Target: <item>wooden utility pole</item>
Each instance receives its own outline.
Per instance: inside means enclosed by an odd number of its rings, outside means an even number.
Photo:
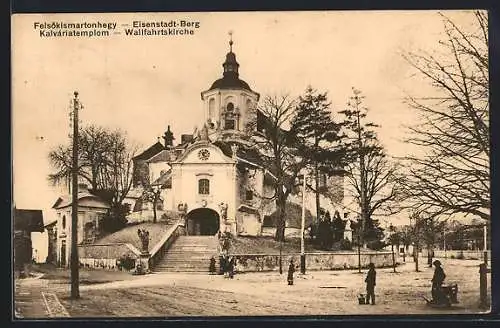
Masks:
[[[357,124],[358,152],[359,157],[360,179],[360,189],[359,187],[360,195],[360,205],[361,225],[360,229],[361,233],[360,237],[360,242],[364,244],[364,235],[366,228],[367,221],[366,198],[366,179],[365,160],[365,156],[363,150],[363,144],[361,132],[361,123],[359,106],[360,102],[358,95],[356,94],[354,98],[355,104]]]
[[[78,248],[77,246],[78,242],[77,237],[78,239],[78,119],[78,112],[80,105],[78,98],[78,92],[74,91],[73,110],[73,134],[72,157],[72,213],[71,236],[71,258],[70,262],[71,278],[71,298],[76,299],[80,297],[79,292],[79,267]]]

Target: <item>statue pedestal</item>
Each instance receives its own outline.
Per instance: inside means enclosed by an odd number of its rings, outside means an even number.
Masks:
[[[344,230],[343,238],[346,239],[348,239],[351,243],[352,241],[352,230],[348,229],[350,230]]]
[[[142,275],[150,272],[149,267],[149,259],[150,255],[149,252],[141,252],[141,253],[136,261],[136,269],[134,273],[134,274],[138,275]]]

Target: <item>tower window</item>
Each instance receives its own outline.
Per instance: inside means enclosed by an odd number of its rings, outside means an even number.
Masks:
[[[65,229],[66,227],[66,217],[67,216],[63,215],[62,220],[62,229]]]
[[[209,119],[213,119],[215,116],[215,99],[213,98],[212,97],[209,101]]]
[[[246,200],[252,200],[253,198],[253,191],[248,189],[246,191]]]
[[[227,105],[227,107],[226,107],[228,112],[233,112],[234,108],[234,104],[231,102],[230,101]]]
[[[210,191],[210,181],[207,179],[200,179],[198,182],[198,184],[199,194],[204,195],[208,195]]]

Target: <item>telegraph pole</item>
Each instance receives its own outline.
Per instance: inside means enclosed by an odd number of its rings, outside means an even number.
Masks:
[[[367,216],[366,211],[366,180],[365,159],[363,151],[363,145],[361,131],[361,126],[360,111],[359,107],[360,101],[358,94],[359,93],[355,93],[354,99],[355,103],[357,126],[357,130],[358,145],[359,149],[358,150],[360,170],[360,201],[361,223],[360,232],[361,230],[360,242],[364,243],[364,232],[365,234]]]
[[[77,239],[78,235],[78,112],[80,105],[78,98],[78,92],[74,91],[73,108],[73,123],[72,168],[72,213],[71,236],[71,259],[70,263],[71,277],[71,298],[76,299],[80,297],[79,292],[79,266],[78,249],[77,245],[78,241]]]

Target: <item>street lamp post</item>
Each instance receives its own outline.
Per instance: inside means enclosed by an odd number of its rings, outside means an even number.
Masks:
[[[444,255],[445,259],[447,259],[447,255],[446,242],[446,229],[447,228],[443,227],[443,243]]]
[[[358,272],[361,273],[361,262],[360,245],[360,230],[359,232],[360,227],[358,225],[357,241],[358,257]]]
[[[306,175],[304,172],[303,180],[302,201],[302,208],[301,229],[301,253],[300,262],[301,274],[305,274],[306,269],[305,258],[305,243],[304,239],[305,223],[305,205],[306,183]]]
[[[418,263],[418,259],[419,255],[418,252],[419,248],[418,227],[417,229],[418,223],[418,219],[416,215],[413,219],[415,220],[415,225],[414,223],[413,230],[414,244],[413,255],[415,263],[415,271],[418,272],[419,272]],[[410,215],[410,227],[412,224],[412,218]]]
[[[395,274],[396,270],[395,258],[394,247],[394,237],[392,237],[391,244],[392,259],[393,267],[393,271]],[[390,227],[391,235],[394,236],[394,227],[391,223]]]

